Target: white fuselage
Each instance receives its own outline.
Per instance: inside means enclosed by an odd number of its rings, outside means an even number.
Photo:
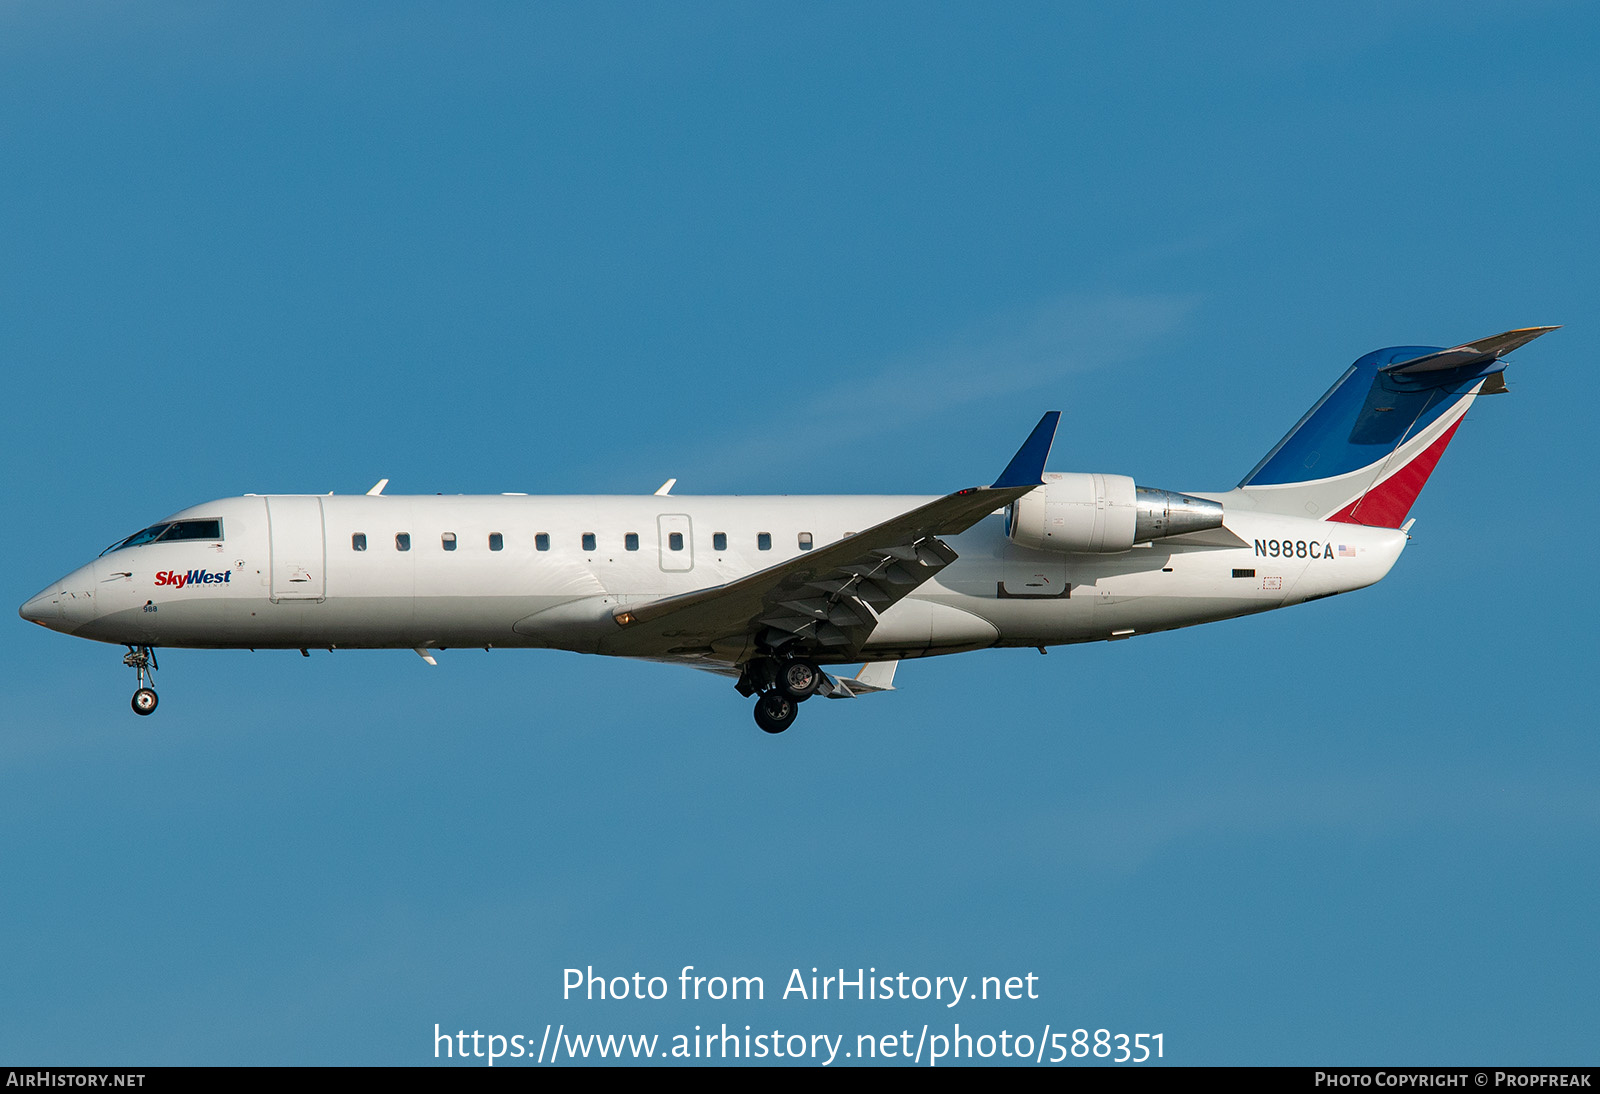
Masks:
[[[23,607],[24,616],[63,632],[130,646],[236,648],[378,648],[547,647],[594,653],[736,663],[752,652],[743,634],[662,641],[650,649],[625,644],[611,613],[621,607],[724,584],[871,526],[932,499],[902,496],[726,497],[660,496],[294,496],[236,497],[196,506],[167,519],[220,519],[223,538],[121,547],[54,583]],[[884,613],[854,660],[915,657],[995,646],[1036,646],[1113,639],[1263,611],[1369,585],[1386,575],[1407,541],[1403,531],[1231,510],[1223,529],[1141,544],[1121,553],[1083,554],[1031,550],[1011,543],[999,513],[946,540],[960,557]]]

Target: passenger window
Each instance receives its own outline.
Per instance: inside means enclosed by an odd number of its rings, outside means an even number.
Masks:
[[[535,546],[537,551],[548,551],[550,548],[550,536],[546,533],[538,533],[535,537]]]
[[[488,539],[488,543],[490,551],[501,551],[504,545],[502,533],[495,533],[490,533]]]
[[[682,532],[673,532],[669,534],[668,542],[669,549],[673,551],[681,551],[684,547],[684,540]]]
[[[354,533],[352,536],[352,549],[359,552],[367,550],[367,536],[363,533]]]
[[[814,544],[812,532],[802,532],[798,534],[798,546],[801,551],[810,551]]]
[[[757,549],[763,551],[770,550],[772,542],[771,534],[767,532],[762,532],[757,534]]]
[[[625,535],[625,549],[629,551],[637,551],[639,548],[639,537],[638,533],[630,532]]]
[[[457,544],[457,538],[455,534],[451,532],[446,532],[442,534],[441,540],[442,546],[445,551],[455,551]]]
[[[591,532],[582,534],[582,549],[586,551],[594,551],[596,548],[596,535]]]
[[[723,532],[717,532],[713,534],[713,548],[717,551],[725,551],[727,548],[727,535]]]
[[[411,540],[409,533],[397,533],[395,539],[396,549],[403,552],[410,550]]]

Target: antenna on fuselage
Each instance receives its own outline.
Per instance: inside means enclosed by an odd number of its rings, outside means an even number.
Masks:
[[[383,491],[391,481],[387,478],[382,478],[371,488],[366,492],[367,496],[381,496]]]
[[[672,489],[676,484],[678,480],[675,478],[669,478],[663,485],[654,492],[654,496],[669,496]]]

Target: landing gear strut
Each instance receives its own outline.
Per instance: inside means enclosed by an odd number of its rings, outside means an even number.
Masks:
[[[157,693],[148,685],[153,682],[153,673],[158,668],[153,647],[131,647],[123,659],[124,664],[137,670],[138,687],[132,698],[131,705],[134,712],[142,716],[147,716],[155,711],[158,703]]]
[[[793,723],[798,713],[798,704],[817,692],[825,680],[822,670],[810,661],[764,658],[747,663],[737,689],[744,695],[757,694],[754,716],[759,728],[768,733],[781,733]]]

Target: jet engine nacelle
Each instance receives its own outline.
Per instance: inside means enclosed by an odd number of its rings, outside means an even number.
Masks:
[[[1067,552],[1113,553],[1130,549],[1134,544],[1222,526],[1223,506],[1218,502],[1169,491],[1138,486],[1127,476],[1084,473],[1045,473],[1043,485],[1018,500],[1007,510],[1007,533],[1012,542],[1028,548]]]

